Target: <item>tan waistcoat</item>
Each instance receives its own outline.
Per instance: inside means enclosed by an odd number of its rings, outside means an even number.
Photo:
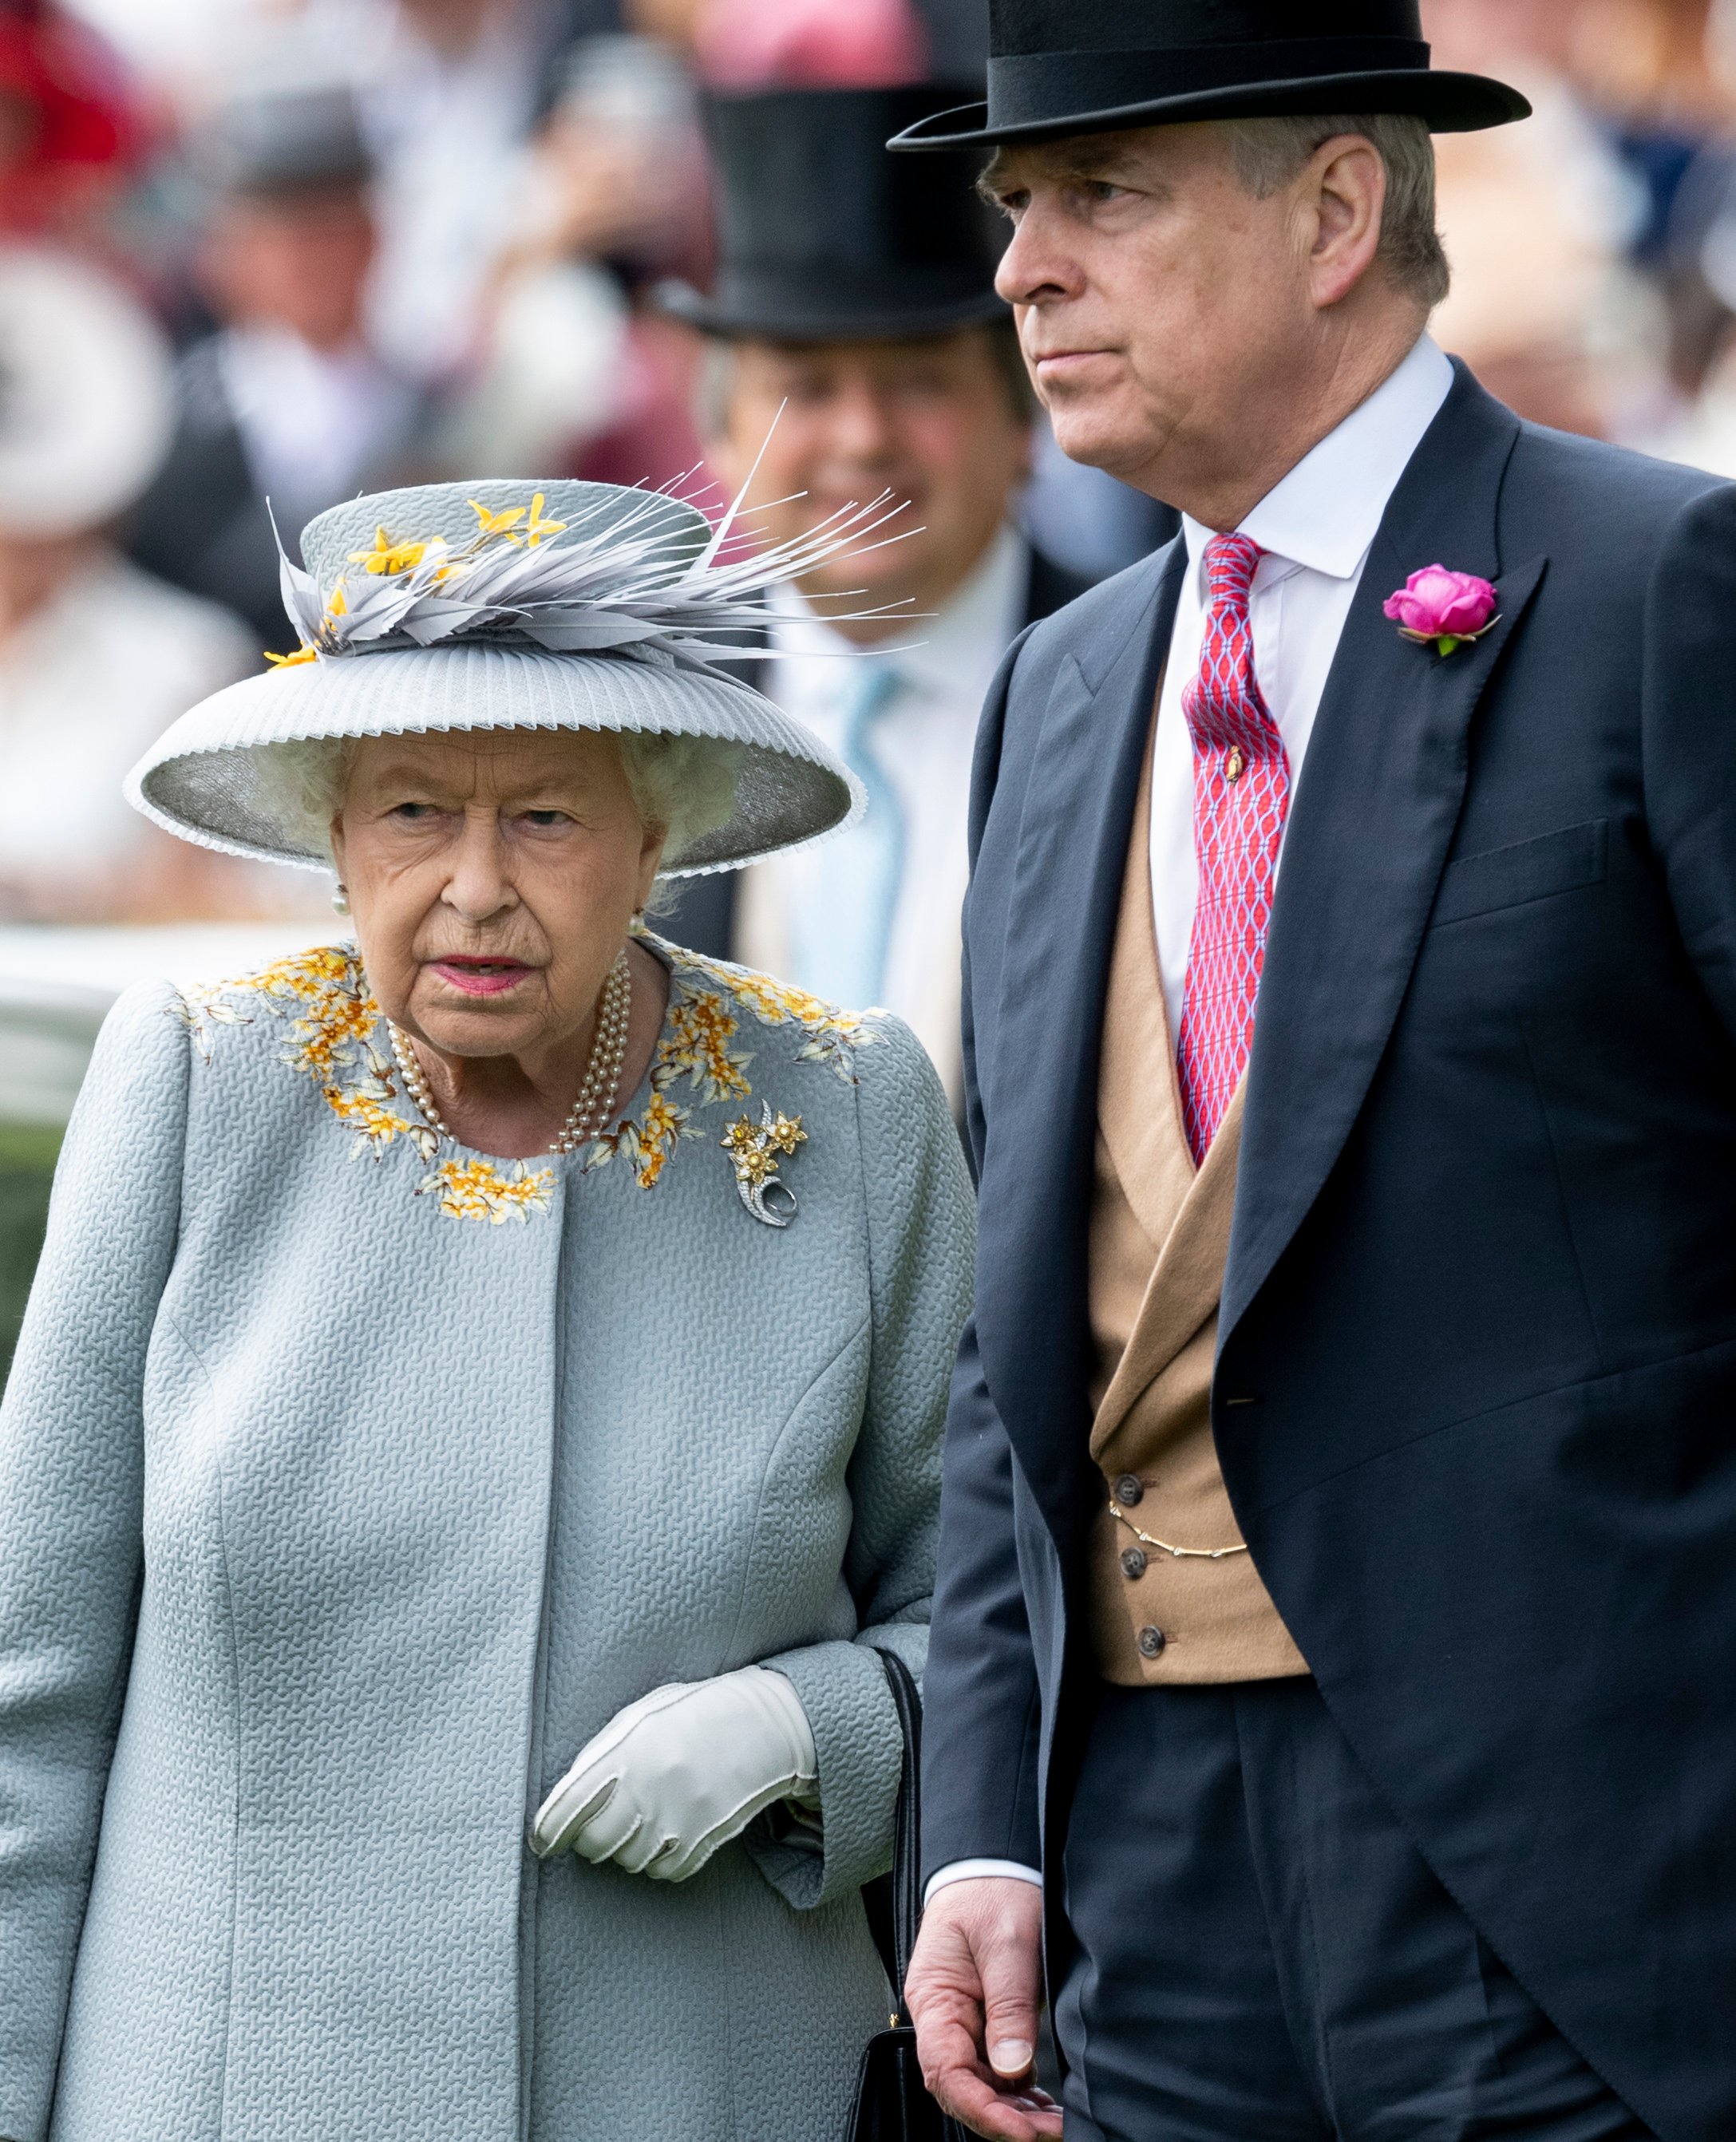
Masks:
[[[1127,864],[1105,1008],[1089,1259],[1090,1302],[1096,1358],[1091,1451],[1106,1483],[1091,1545],[1093,1638],[1101,1672],[1119,1685],[1225,1682],[1303,1675],[1308,1670],[1245,1550],[1214,1560],[1173,1557],[1136,1536],[1202,1550],[1241,1543],[1219,1468],[1210,1420],[1209,1398],[1239,1159],[1244,1091],[1239,1089],[1198,1172],[1186,1139],[1155,940],[1150,861],[1150,755],[1148,752]]]

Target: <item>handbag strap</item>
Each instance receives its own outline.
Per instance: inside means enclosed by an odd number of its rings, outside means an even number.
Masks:
[[[900,1725],[903,1746],[900,1783],[895,1812],[890,1907],[888,1977],[896,1999],[899,2021],[908,2024],[903,1991],[921,1919],[920,1770],[922,1716],[921,1695],[913,1676],[898,1653],[883,1649],[879,1653]]]
[[[932,2136],[936,2142],[972,2142],[967,2132],[927,2096],[915,2065],[913,2032],[903,1990],[922,1914],[921,1887],[920,1786],[922,1703],[917,1684],[901,1656],[889,1650],[879,1652],[900,1725],[903,1747],[900,1786],[895,1810],[893,1864],[890,1875],[863,1889],[870,1918],[895,1996],[894,2030],[907,2034],[904,2056],[908,2062],[908,2095],[901,2095],[902,2119],[897,2132],[906,2137]]]

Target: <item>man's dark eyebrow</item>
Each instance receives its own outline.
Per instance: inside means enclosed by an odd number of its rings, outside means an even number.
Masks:
[[[1131,160],[1127,150],[1105,147],[1096,153],[1088,140],[1070,145],[1066,152],[1034,159],[1031,175],[1064,183],[1071,180],[1114,180],[1129,175]],[[987,162],[977,182],[977,191],[990,205],[999,206],[1006,192],[1016,190],[1011,176],[1011,161],[1004,151],[997,151]]]

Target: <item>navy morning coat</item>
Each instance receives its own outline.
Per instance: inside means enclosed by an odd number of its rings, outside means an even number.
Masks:
[[[1260,1572],[1343,1730],[1444,1884],[1560,2031],[1665,2142],[1736,2135],[1736,491],[1703,475],[1521,423],[1463,370],[1390,501],[1346,624],[1293,800],[1259,999],[1211,1409],[1227,1488]],[[1096,1681],[1085,1613],[1085,1536],[1105,1490],[1089,1458],[1087,1237],[1101,1015],[1138,773],[1185,563],[1179,540],[1032,629],[1011,649],[987,705],[977,762],[965,938],[968,1126],[982,1199],[977,1301],[956,1370],[927,1709],[924,1863],[1048,1855],[1051,1984],[1066,1962],[1056,1848]],[[1411,571],[1437,560],[1496,584],[1499,622],[1447,657],[1403,639],[1381,606]]]

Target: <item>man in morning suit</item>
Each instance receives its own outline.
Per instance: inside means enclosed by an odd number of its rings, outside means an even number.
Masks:
[[[957,103],[962,91],[913,86],[878,89],[785,89],[713,96],[705,113],[719,190],[720,258],[712,290],[666,287],[663,303],[708,338],[700,412],[708,461],[726,491],[738,489],[758,464],[753,526],[771,541],[797,540],[845,506],[889,492],[908,505],[882,534],[898,540],[822,567],[801,586],[784,586],[754,682],[850,761],[870,797],[866,818],[819,847],[690,884],[670,926],[681,942],[774,972],[836,1002],[885,1004],[913,1024],[962,1113],[959,916],[968,874],[966,825],[975,728],[984,695],[1011,639],[1089,585],[1033,548],[1013,517],[1030,465],[1034,404],[1009,310],[993,287],[1001,243],[992,212],[971,190],[981,157],[958,154],[940,174],[886,151],[888,134]],[[828,618],[884,605],[892,614],[849,624]]]
[[[1013,230],[999,279],[1062,447],[1182,509],[1183,537],[1021,637],[989,695],[976,763],[965,939],[968,1126],[982,1185],[978,1294],[956,1383],[926,1707],[926,1921],[909,1994],[931,2088],[977,2132],[1012,2142],[1323,2142],[1323,2137],[1708,2142],[1736,2131],[1736,495],[1703,476],[1521,424],[1427,338],[1444,288],[1428,132],[1522,118],[1523,101],[1495,82],[1432,72],[1412,0],[995,0],[989,102],[904,137],[979,142]],[[1063,2119],[1024,2078],[1036,2025],[1040,1924],[1064,2075]]]

